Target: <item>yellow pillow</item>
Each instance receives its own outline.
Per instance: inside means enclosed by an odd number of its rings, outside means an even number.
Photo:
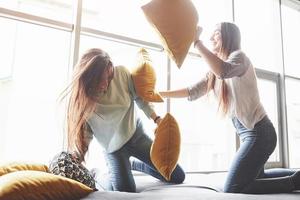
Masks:
[[[0,176],[4,175],[5,174],[17,171],[28,170],[42,171],[47,172],[49,171],[48,166],[43,164],[24,163],[13,162],[15,163],[11,163],[0,166]]]
[[[133,69],[131,73],[137,95],[143,99],[144,100],[150,102],[163,102],[163,100],[159,93],[155,91],[156,79],[156,74],[154,69],[152,66],[152,61],[150,60],[148,52],[144,49],[143,48],[139,50],[138,55],[138,63],[137,67]]]
[[[177,164],[180,152],[180,132],[178,124],[174,117],[171,114],[167,113],[157,128],[155,132],[155,138],[151,147],[150,156],[152,162],[156,168],[160,173],[166,180],[170,180],[171,175]]]
[[[193,41],[196,33],[196,29],[198,21],[198,14],[196,9],[193,4],[190,0],[153,0],[145,5],[141,7],[146,17],[149,22],[159,35],[163,46],[169,57],[174,60],[178,67],[180,68],[184,60]]]
[[[66,200],[73,199],[71,200],[79,199],[94,191],[92,189],[79,182],[60,176],[49,173],[38,171],[27,171],[20,171],[14,172],[4,175],[0,177],[0,200],[50,200]]]

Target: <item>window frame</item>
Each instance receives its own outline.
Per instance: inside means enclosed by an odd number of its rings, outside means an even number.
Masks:
[[[257,77],[262,80],[267,80],[275,83],[276,87],[277,105],[277,110],[278,126],[277,128],[278,132],[278,136],[277,143],[279,150],[279,161],[277,162],[267,162],[266,164],[266,168],[282,167],[286,161],[283,159],[285,158],[289,159],[285,156],[288,156],[286,152],[286,148],[284,144],[286,140],[285,136],[284,136],[286,132],[286,118],[283,114],[284,110],[282,97],[283,93],[280,78],[280,73],[268,71],[263,69],[259,69],[257,68],[255,69]]]

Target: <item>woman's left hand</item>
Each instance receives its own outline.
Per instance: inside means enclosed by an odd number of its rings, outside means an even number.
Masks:
[[[159,126],[159,125],[162,120],[161,118],[157,119],[156,122],[157,126]]]
[[[195,37],[194,40],[195,41],[199,40],[199,38],[203,30],[204,29],[200,26],[197,26],[196,31]]]

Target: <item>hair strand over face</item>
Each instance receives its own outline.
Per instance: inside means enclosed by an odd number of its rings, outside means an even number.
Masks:
[[[96,107],[96,95],[101,76],[104,71],[111,63],[110,59],[107,53],[99,49],[90,49],[84,53],[76,65],[74,69],[73,78],[71,84],[64,90],[64,94],[62,98],[64,98],[69,95],[70,95],[67,107],[67,125],[68,151],[72,152],[76,152],[80,155],[80,159],[84,161],[84,156],[88,149],[88,144],[85,144],[84,135],[87,130],[88,126],[87,121],[90,116],[94,111]]]

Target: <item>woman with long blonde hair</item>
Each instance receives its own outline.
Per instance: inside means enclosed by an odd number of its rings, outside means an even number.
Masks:
[[[138,170],[149,174],[163,181],[167,181],[159,173],[153,165],[150,159],[150,151],[152,140],[147,136],[143,127],[142,122],[136,112],[135,102],[141,110],[142,109],[148,118],[152,118],[155,123],[159,124],[161,120],[156,114],[152,105],[144,101],[136,95],[134,86],[130,72],[123,66],[114,66],[108,54],[104,51],[95,47],[85,52],[80,59],[75,67],[72,82],[66,93],[70,95],[67,113],[68,150],[76,153],[81,161],[83,161],[91,141],[94,136],[104,149],[106,162],[109,169],[111,189],[119,191],[135,192],[136,188],[131,169]],[[180,183],[184,181],[185,175],[181,167],[177,165],[171,176],[170,182],[175,183]],[[143,163],[135,162],[131,163],[129,159],[132,156],[137,158]]]
[[[207,63],[210,69],[206,76],[196,84],[190,87],[177,90],[160,92],[163,97],[176,98],[186,97],[191,101],[199,98],[212,91],[219,102],[219,111],[225,115],[232,118],[233,124],[240,139],[240,146],[231,164],[224,187],[224,192],[233,193],[271,193],[290,192],[294,190],[300,189],[300,172],[290,169],[276,169],[264,170],[264,165],[276,147],[277,138],[274,126],[268,117],[260,101],[255,71],[250,60],[241,49],[241,37],[239,28],[233,23],[224,22],[217,25],[210,39],[213,47],[212,51],[207,49],[199,38],[202,31],[202,27],[197,27],[197,34],[194,43],[194,47],[198,50],[200,55]]]

